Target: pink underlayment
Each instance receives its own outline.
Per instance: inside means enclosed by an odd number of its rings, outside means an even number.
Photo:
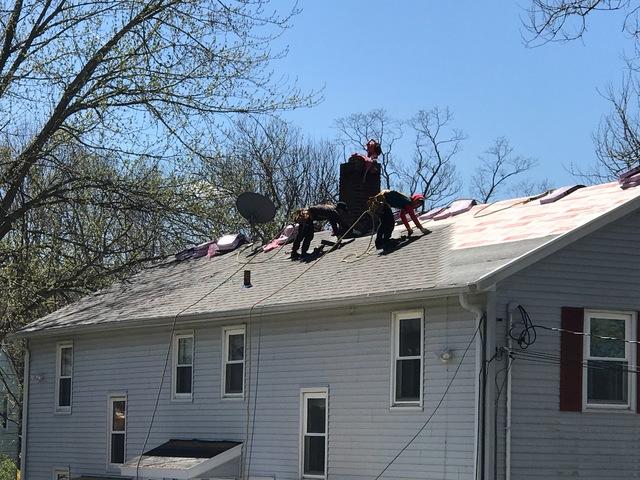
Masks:
[[[424,220],[419,217],[424,228],[431,228],[436,225],[452,225],[452,249],[461,249],[543,237],[549,235],[562,234],[574,229],[640,195],[640,187],[622,189],[617,182],[612,182],[579,189],[553,203],[541,204],[539,198],[523,204],[528,197],[510,199],[489,204],[479,204],[462,214],[441,220]]]

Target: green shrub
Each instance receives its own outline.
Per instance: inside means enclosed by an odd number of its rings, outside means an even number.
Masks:
[[[16,465],[12,459],[5,455],[0,455],[0,480],[16,480],[17,474],[17,469]]]

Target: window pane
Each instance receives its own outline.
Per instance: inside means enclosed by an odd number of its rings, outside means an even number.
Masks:
[[[176,393],[191,393],[192,375],[192,367],[188,366],[178,366],[176,373],[177,376],[176,381]]]
[[[72,371],[73,351],[71,347],[70,347],[60,349],[61,361],[61,370],[60,372],[61,376],[72,376]]]
[[[120,433],[115,433],[111,435],[111,463],[118,464],[124,463],[125,457],[125,435]]]
[[[305,436],[304,441],[304,474],[309,475],[324,475],[325,471],[325,436],[312,436],[314,437]]]
[[[309,398],[307,401],[307,433],[325,433],[325,416],[326,400],[323,398]]]
[[[125,401],[124,400],[120,401],[113,401],[112,424],[112,431],[125,431],[126,425],[126,417],[125,419],[126,412]]]
[[[71,378],[64,378],[59,380],[59,393],[58,406],[71,406]]]
[[[628,396],[628,362],[604,361],[594,361],[592,360],[587,362],[588,368],[588,403],[627,404]]]
[[[56,480],[69,480],[69,475],[66,473],[56,473]]]
[[[244,334],[238,334],[236,335],[229,335],[228,340],[228,346],[229,350],[228,355],[228,360],[232,361],[235,360],[244,360]]]
[[[184,338],[179,338],[178,343],[178,364],[183,365],[187,365],[192,363],[193,337],[186,337]]]
[[[238,363],[236,364],[227,364],[226,367],[225,390],[226,394],[243,393],[243,363]]]
[[[399,357],[412,356],[419,356],[421,352],[420,340],[421,336],[420,332],[421,320],[419,319],[408,319],[404,320],[400,320],[399,327]]]
[[[396,401],[419,401],[420,397],[420,360],[417,359],[413,360],[398,360],[396,364]]]
[[[590,337],[590,355],[598,357],[619,358],[625,358],[625,343],[621,340],[608,340],[594,337]],[[611,337],[625,339],[625,328],[626,322],[623,320],[615,319],[591,318],[590,323],[590,333],[593,335]]]

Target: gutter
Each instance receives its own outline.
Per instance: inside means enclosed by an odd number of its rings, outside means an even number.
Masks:
[[[450,296],[472,291],[472,287],[468,285],[440,288],[425,288],[406,291],[395,291],[382,294],[368,293],[356,296],[321,300],[308,302],[298,302],[267,306],[258,305],[252,312],[250,307],[219,312],[205,312],[193,314],[184,313],[179,315],[180,323],[209,323],[213,321],[232,321],[245,319],[251,314],[255,315],[257,311],[262,315],[277,315],[307,312],[315,310],[359,306],[372,306],[397,302],[416,301],[424,299]],[[58,334],[84,333],[119,329],[146,328],[169,326],[173,324],[175,315],[160,317],[151,317],[120,321],[116,320],[99,323],[82,323],[75,325],[44,328],[33,330],[24,329],[8,336],[11,339],[18,339],[42,337]]]
[[[22,396],[23,401],[22,406],[21,442],[20,455],[20,477],[24,479],[28,478],[26,474],[27,444],[27,432],[28,410],[29,394],[30,372],[30,352],[27,340],[25,348],[24,367],[23,389]]]
[[[475,323],[481,334],[476,340],[476,356],[475,389],[475,397],[474,442],[474,479],[484,479],[484,416],[484,393],[485,391],[484,382],[480,383],[480,374],[484,365],[485,359],[485,349],[483,343],[483,336],[486,342],[486,335],[482,335],[482,328],[481,324],[484,313],[480,307],[470,304],[462,291],[458,298],[461,307],[475,315]]]

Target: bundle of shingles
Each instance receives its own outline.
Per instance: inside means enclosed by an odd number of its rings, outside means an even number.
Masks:
[[[198,258],[205,256],[211,257],[221,255],[232,251],[248,241],[242,233],[237,234],[225,235],[217,239],[194,246],[181,251],[175,254],[176,260],[181,261]]]
[[[634,187],[640,185],[640,165],[623,173],[619,176],[618,181],[620,185],[623,189]]]

